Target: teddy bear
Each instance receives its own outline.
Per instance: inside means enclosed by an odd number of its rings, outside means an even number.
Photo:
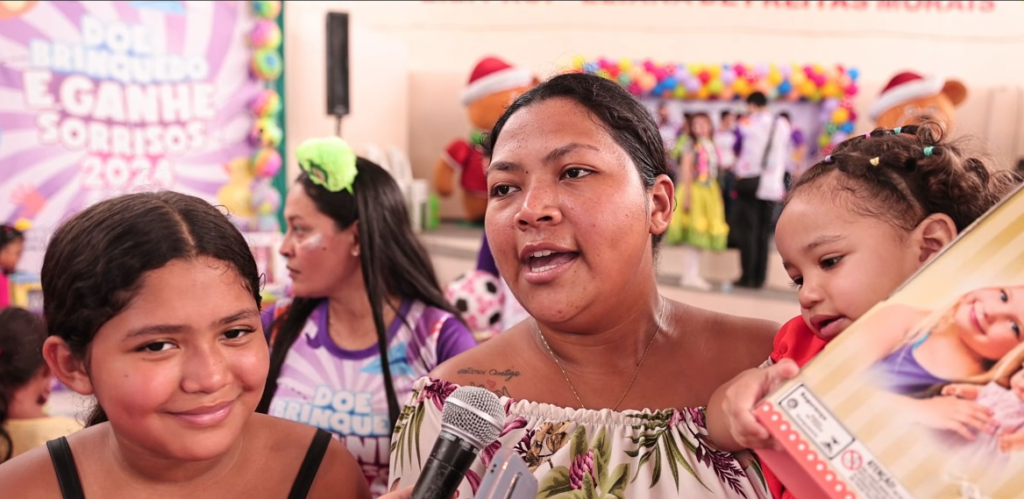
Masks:
[[[472,223],[482,223],[486,211],[487,195],[484,159],[482,145],[485,134],[489,132],[508,106],[518,97],[534,86],[537,81],[531,73],[523,69],[514,67],[497,57],[489,56],[479,61],[474,68],[461,98],[473,130],[469,139],[459,138],[450,142],[435,164],[433,175],[433,186],[441,197],[450,197],[455,189],[456,175],[463,194],[463,209],[466,220]]]
[[[871,106],[869,114],[879,128],[892,128],[934,120],[944,126],[947,132],[951,132],[955,127],[955,108],[967,98],[967,89],[964,84],[957,80],[933,76],[925,77],[914,72],[906,71],[898,74],[892,78],[883,90],[877,101]]]

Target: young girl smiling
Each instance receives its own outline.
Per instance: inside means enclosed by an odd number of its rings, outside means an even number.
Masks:
[[[246,241],[223,214],[200,198],[168,192],[129,195],[98,203],[74,216],[53,234],[42,267],[45,315],[49,336],[42,350],[48,365],[61,382],[80,394],[95,395],[98,403],[84,430],[22,455],[0,466],[0,487],[5,496],[42,498],[159,497],[219,498],[224,497],[292,498],[313,497],[368,497],[367,487],[352,456],[326,433],[304,425],[253,413],[261,397],[268,369],[268,348],[260,326],[260,277]]]

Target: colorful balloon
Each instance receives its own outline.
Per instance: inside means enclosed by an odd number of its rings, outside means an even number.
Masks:
[[[258,178],[273,178],[279,171],[282,164],[282,159],[278,151],[272,148],[265,147],[258,150],[254,155],[251,161],[254,175]]]
[[[783,80],[778,86],[778,92],[783,95],[787,95],[791,93],[793,87],[791,83],[787,80]]]
[[[845,123],[849,120],[849,111],[844,108],[837,108],[833,113],[831,117],[831,122],[837,125],[841,125]]]
[[[263,89],[251,102],[249,108],[252,114],[257,118],[274,117],[281,111],[281,100],[279,95],[274,89]]]
[[[713,79],[707,83],[707,88],[710,93],[714,95],[720,95],[724,87],[722,81],[717,79]]]
[[[275,19],[281,12],[281,1],[252,1],[252,7],[256,16],[265,19]]]
[[[254,52],[252,56],[251,67],[252,74],[259,79],[268,81],[275,80],[280,76],[283,69],[283,63],[281,58],[277,51],[272,49],[262,49]]]
[[[256,22],[249,36],[249,43],[252,48],[257,49],[276,49],[280,47],[282,36],[280,29],[277,22],[269,20],[261,20]]]

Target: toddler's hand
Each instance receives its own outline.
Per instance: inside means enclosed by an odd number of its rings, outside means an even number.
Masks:
[[[780,362],[766,368],[750,369],[742,373],[718,389],[713,396],[709,405],[707,425],[712,442],[721,450],[733,452],[744,449],[778,449],[778,445],[771,437],[767,429],[757,421],[753,414],[753,410],[760,401],[784,382],[794,377],[800,370],[792,360],[785,359]]]
[[[1024,450],[1024,431],[1018,431],[1014,433],[1008,433],[1001,435],[999,439],[1000,451],[1006,453]]]
[[[985,432],[990,434],[994,433],[996,424],[992,417],[992,411],[986,407],[973,401],[941,396],[923,400],[913,401],[916,419],[923,425],[936,429],[954,431],[970,441],[976,440],[975,431]]]

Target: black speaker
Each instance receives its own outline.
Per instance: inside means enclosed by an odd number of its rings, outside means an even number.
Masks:
[[[349,87],[349,13],[328,12],[326,20],[327,94],[327,114],[339,117],[349,114],[350,110]]]

